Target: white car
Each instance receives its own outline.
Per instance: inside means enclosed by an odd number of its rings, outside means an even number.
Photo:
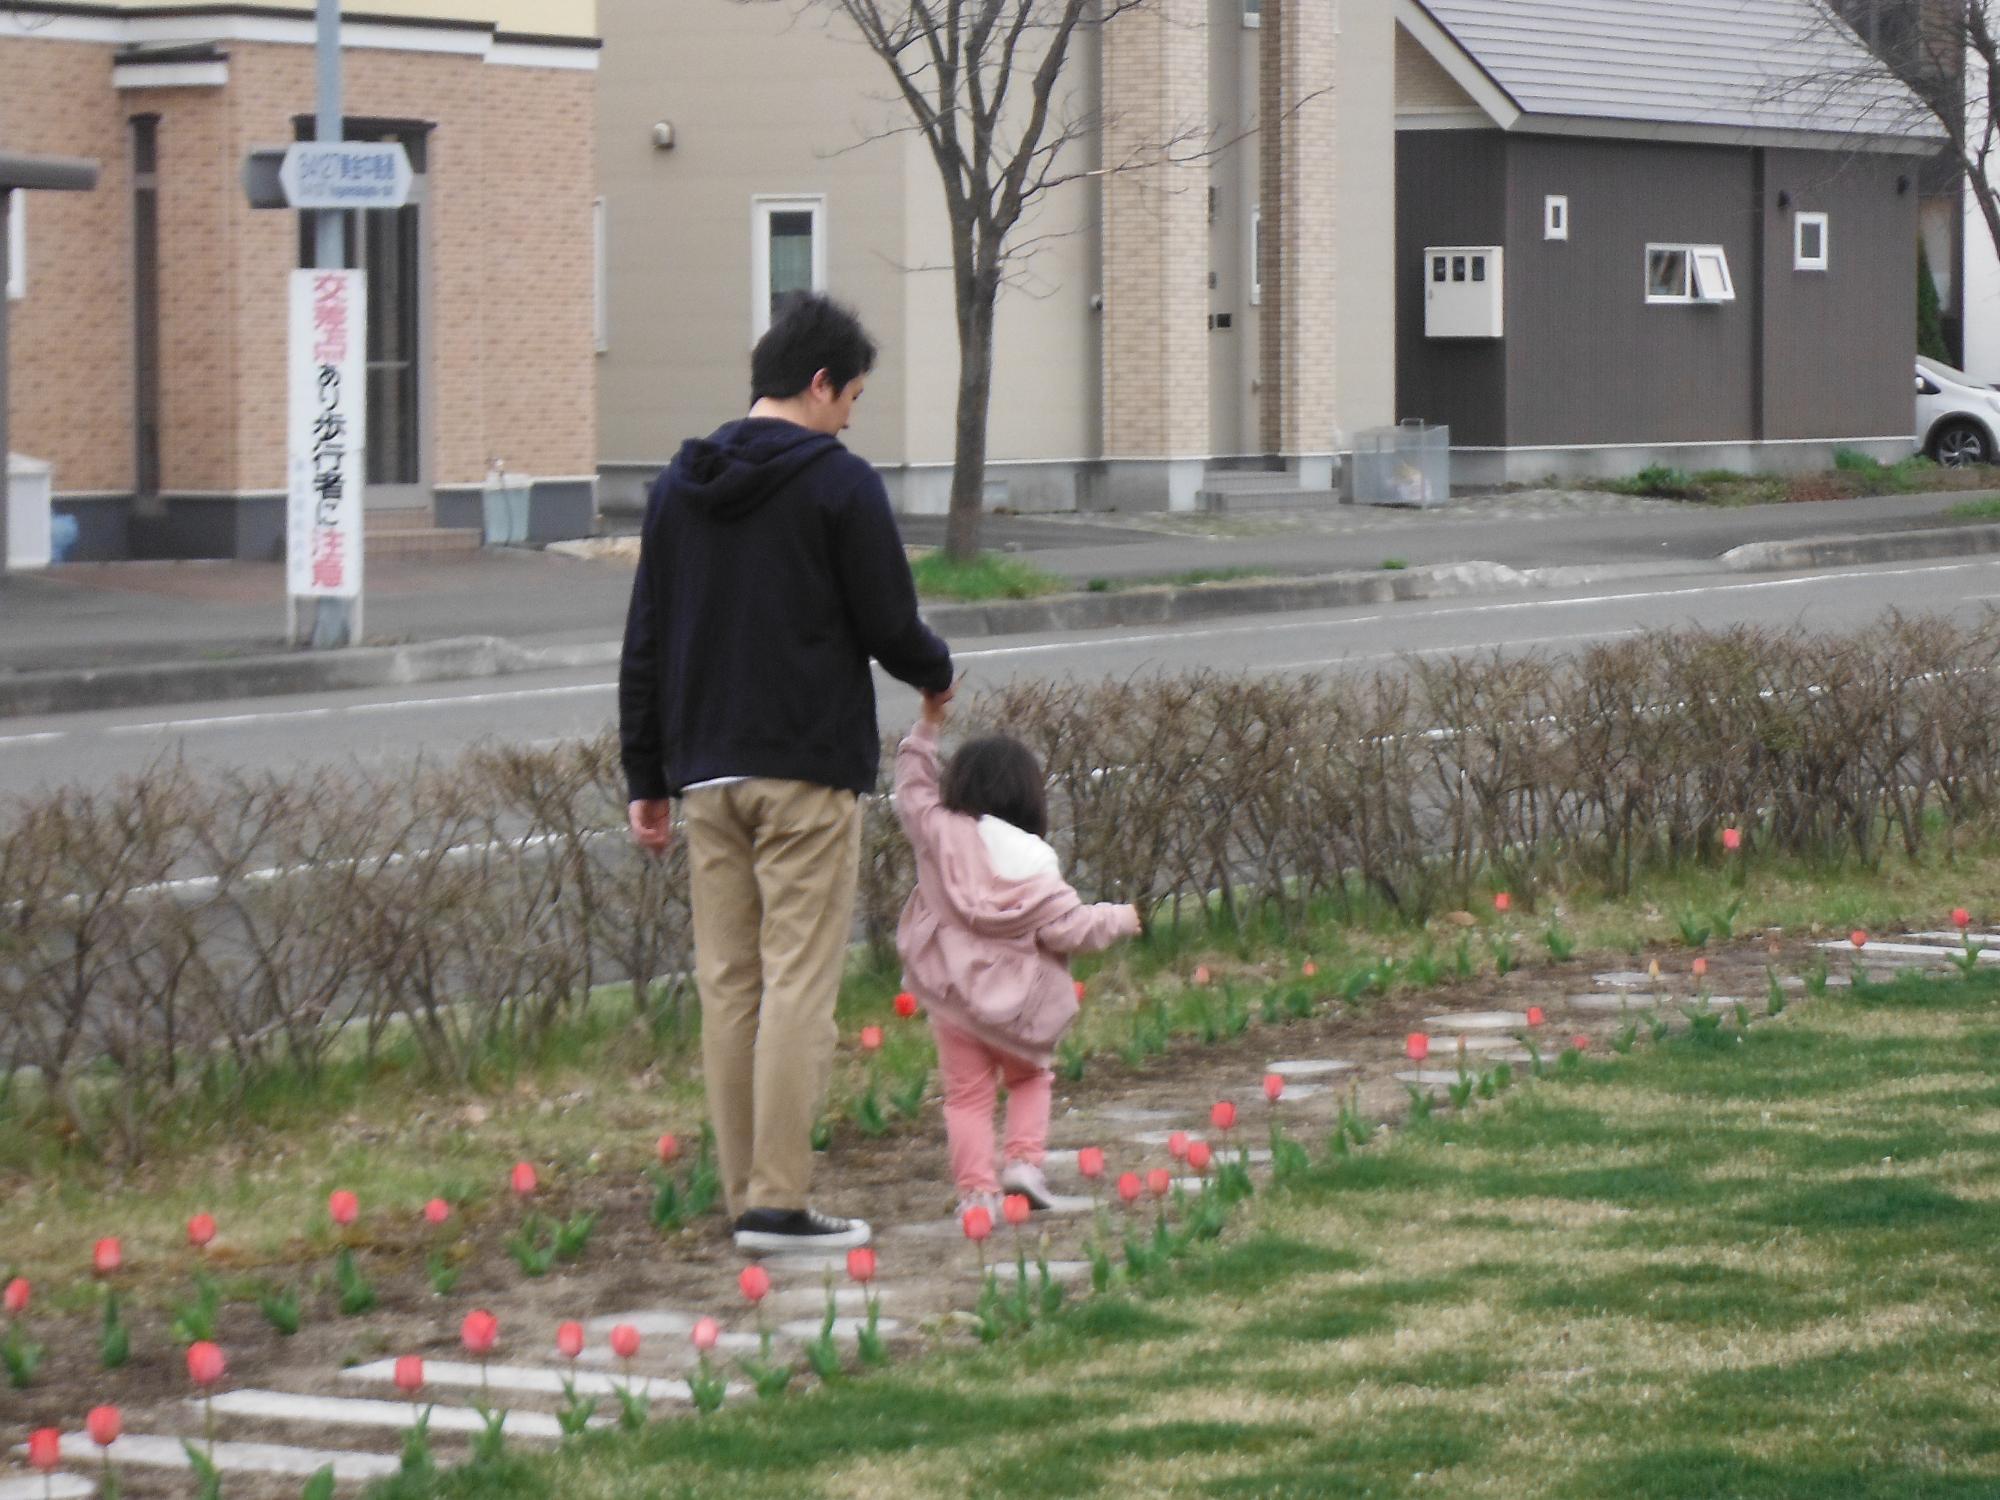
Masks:
[[[1918,355],[1915,368],[1916,432],[1921,450],[1942,466],[1953,467],[1995,463],[2000,453],[2000,391],[1979,382],[1965,372],[1929,358]]]

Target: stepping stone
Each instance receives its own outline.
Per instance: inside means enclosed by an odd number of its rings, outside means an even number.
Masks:
[[[1780,981],[1781,988],[1794,992],[1804,992],[1807,988],[1807,982],[1802,976],[1783,976]],[[1828,988],[1845,987],[1850,984],[1849,977],[1842,975],[1829,975],[1825,982]]]
[[[1962,947],[1943,948],[1914,943],[1871,940],[1864,950],[1854,950],[1847,941],[1827,941],[1815,945],[1823,950],[1842,950],[1861,953],[1864,959],[1882,956],[1920,958],[1942,963],[1964,956]],[[1980,954],[1980,962],[2000,962],[2000,952]]]
[[[354,1398],[322,1397],[263,1390],[233,1390],[213,1399],[216,1413],[268,1420],[408,1431],[415,1426],[424,1403]],[[553,1414],[530,1411],[510,1411],[505,1426],[506,1436],[559,1441],[564,1433]],[[435,1434],[484,1432],[485,1421],[471,1408],[438,1405],[429,1407],[428,1431]],[[601,1416],[591,1420],[591,1427],[610,1426],[615,1419]],[[198,1408],[202,1403],[193,1400],[189,1405]]]
[[[1079,1153],[1077,1148],[1051,1149],[1045,1152],[1043,1165],[1045,1171],[1052,1170],[1074,1171]]]
[[[1657,980],[1646,971],[1614,971],[1593,975],[1593,982],[1601,986],[1626,989],[1635,988],[1651,988],[1665,981],[1669,977],[1664,974]]]
[[[807,1311],[823,1313],[826,1301],[826,1289],[821,1286],[799,1286],[770,1294],[766,1302],[775,1310],[797,1313]],[[832,1289],[837,1311],[865,1314],[868,1300],[868,1291],[857,1285],[837,1285]],[[885,1304],[899,1296],[895,1291],[878,1287],[877,1297]]]
[[[2000,934],[1970,932],[1962,934],[1955,931],[1928,931],[1910,935],[1915,939],[1946,944],[1961,955],[1968,940],[1975,945],[1989,948],[2000,944]]]
[[[1283,1093],[1277,1103],[1282,1104],[1300,1103],[1329,1092],[1331,1085],[1310,1083],[1288,1083]]]
[[[1149,1132],[1132,1138],[1136,1143],[1154,1147],[1163,1147],[1168,1144],[1169,1132]],[[1220,1158],[1225,1154],[1232,1159],[1236,1158],[1242,1148],[1222,1146],[1209,1137],[1204,1136],[1192,1138],[1207,1140],[1216,1157]],[[1270,1151],[1266,1148],[1250,1148],[1249,1155],[1252,1163],[1264,1163],[1270,1161]]]
[[[1588,1011],[1637,1014],[1654,1010],[1662,999],[1650,993],[1643,995],[1628,993],[1596,993],[1569,996],[1565,1003],[1570,1008]]]
[[[1295,1059],[1271,1062],[1266,1065],[1266,1072],[1275,1073],[1286,1079],[1320,1077],[1354,1069],[1356,1065],[1353,1061],[1330,1059]]]
[[[627,1387],[625,1378],[581,1370],[573,1372],[538,1366],[490,1365],[483,1374],[479,1365],[468,1362],[425,1360],[426,1383],[428,1387],[479,1391],[483,1387],[493,1390],[560,1396],[568,1378],[579,1395],[608,1397]],[[635,1375],[629,1384],[633,1392],[655,1401],[687,1402],[691,1397],[687,1381]],[[341,1371],[342,1379],[371,1384],[393,1384],[395,1360],[385,1360]]]
[[[963,1239],[962,1225],[956,1216],[946,1218],[918,1221],[889,1227],[880,1234],[882,1238],[928,1240],[950,1239],[954,1240]]]
[[[1097,1113],[1101,1118],[1128,1123],[1148,1124],[1173,1121],[1185,1117],[1185,1111],[1121,1105],[1102,1107]]]
[[[824,1320],[823,1316],[797,1319],[781,1324],[777,1332],[785,1336],[802,1341],[816,1340],[821,1336]],[[832,1331],[836,1340],[845,1339],[854,1340],[866,1326],[866,1317],[836,1316]],[[877,1334],[887,1337],[900,1333],[903,1326],[898,1320],[884,1316],[877,1321]]]
[[[1516,1037],[1504,1035],[1479,1035],[1474,1036],[1457,1036],[1450,1039],[1444,1050],[1455,1055],[1461,1045],[1471,1057],[1519,1048]],[[1523,1030],[1530,1030],[1524,1025]]]
[[[1395,1080],[1402,1083],[1421,1086],[1444,1086],[1456,1084],[1461,1081],[1460,1074],[1455,1070],[1448,1071],[1442,1070],[1425,1069],[1422,1070],[1398,1072],[1393,1075]]]
[[[79,1500],[99,1494],[97,1482],[66,1473],[57,1473],[49,1476],[46,1486],[42,1477],[34,1476],[15,1479],[0,1479],[0,1500],[43,1500],[45,1493],[53,1500]]]
[[[337,1480],[351,1482],[380,1478],[399,1471],[400,1459],[382,1454],[311,1449],[277,1444],[228,1441],[214,1444],[213,1461],[221,1473],[272,1474],[304,1479],[331,1465]],[[187,1470],[191,1467],[181,1438],[127,1433],[119,1438],[113,1453],[119,1466]],[[63,1435],[60,1451],[65,1459],[101,1468],[101,1454],[85,1432]]]
[[[1523,1028],[1527,1025],[1526,1013],[1511,1011],[1479,1012],[1441,1014],[1426,1017],[1424,1023],[1428,1028],[1457,1031],[1504,1031]]]
[[[1051,1260],[1047,1266],[1052,1279],[1059,1282],[1087,1278],[1091,1269],[1089,1262],[1070,1260]],[[1015,1279],[1018,1268],[1015,1262],[1010,1259],[993,1267],[997,1277],[1002,1283],[1010,1283]],[[1026,1267],[1031,1284],[1039,1281],[1039,1269],[1031,1260]]]
[[[846,1275],[846,1251],[795,1251],[761,1257],[761,1262],[773,1275],[774,1279],[810,1279],[817,1283],[827,1270],[832,1270],[838,1279]]]
[[[645,1338],[676,1336],[684,1337],[690,1333],[700,1315],[669,1309],[646,1309],[589,1318],[584,1324],[586,1335],[593,1340],[607,1338],[612,1330],[621,1325],[629,1325]]]
[[[1671,1002],[1683,1009],[1712,1011],[1719,1010],[1732,1010],[1737,1004],[1742,1003],[1741,997],[1731,996],[1710,995],[1682,997]]]
[[[684,1336],[676,1339],[670,1337],[657,1341],[648,1340],[642,1344],[641,1357],[668,1363],[692,1363],[695,1355],[691,1342]],[[761,1340],[754,1332],[721,1331],[715,1348],[724,1353],[756,1353],[761,1347]],[[624,1364],[605,1343],[598,1343],[585,1348],[577,1359],[578,1365],[622,1369]]]

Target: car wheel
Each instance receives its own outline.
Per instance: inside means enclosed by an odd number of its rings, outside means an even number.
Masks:
[[[1994,458],[1992,438],[1981,424],[1964,418],[1945,423],[1934,435],[1931,444],[1933,458],[1941,465],[1952,468],[1990,464]]]

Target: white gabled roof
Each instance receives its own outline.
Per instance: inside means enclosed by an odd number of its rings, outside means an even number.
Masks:
[[[1942,140],[1942,129],[1911,93],[1820,0],[1399,0],[1404,24],[1473,94],[1504,128],[1534,129],[1539,119],[1662,127],[1666,133],[1697,128],[1924,142]]]

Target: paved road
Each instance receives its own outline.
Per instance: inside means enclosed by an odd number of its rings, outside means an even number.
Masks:
[[[1373,667],[1402,655],[1493,649],[1557,651],[1650,628],[1742,622],[1838,629],[1865,623],[1889,608],[1939,610],[1970,619],[2000,600],[2000,558],[1881,565],[1783,577],[1657,576],[1613,586],[1248,618],[1174,629],[1124,629],[974,641],[958,654],[972,688],[1018,677],[1125,676],[1150,670],[1199,668],[1307,672]],[[600,669],[470,683],[0,722],[0,794],[26,793],[61,782],[99,783],[177,754],[196,767],[291,767],[331,761],[386,767],[451,753],[479,740],[540,743],[594,734],[611,722],[614,672]],[[885,680],[882,694],[884,725],[898,725],[913,712],[913,695]]]

